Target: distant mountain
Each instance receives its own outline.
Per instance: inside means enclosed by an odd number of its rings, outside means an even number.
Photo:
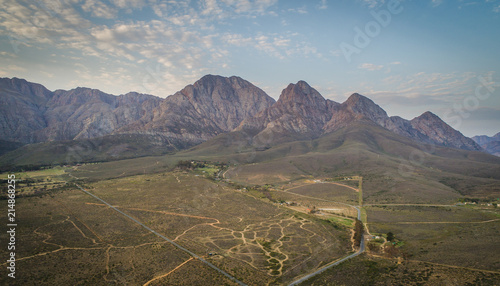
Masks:
[[[236,132],[251,145],[263,149],[279,143],[301,140],[312,140],[359,122],[370,122],[397,134],[419,142],[460,149],[477,151],[482,150],[479,145],[452,128],[435,115],[427,112],[409,121],[400,117],[389,117],[383,109],[365,96],[355,93],[342,104],[326,99],[316,90],[304,81],[287,85],[276,102],[263,91],[246,80],[235,76],[227,77],[208,75],[164,99],[155,96],[133,92],[117,96],[104,93],[98,90],[81,87],[67,91],[63,90],[49,91],[42,85],[15,78],[11,79],[5,78],[0,79],[0,135],[5,144],[1,144],[3,154],[25,144],[78,140],[71,143],[72,148],[61,148],[62,143],[44,144],[42,149],[48,152],[81,149],[85,146],[91,146],[89,153],[98,152],[100,158],[122,158],[114,145],[125,138],[127,148],[123,149],[123,157],[146,156],[149,148],[155,154],[185,149],[225,133]],[[24,146],[17,153],[5,155],[10,165],[22,157],[25,163],[29,161],[23,152],[37,152],[37,148]],[[98,159],[86,154],[76,157],[91,161]],[[87,142],[109,142],[100,147]],[[154,147],[143,147],[153,145],[143,144],[148,140],[155,142]],[[40,162],[48,162],[51,158],[41,156]],[[98,138],[104,139],[84,141]],[[120,135],[135,135],[126,137]]]
[[[473,140],[489,153],[498,156],[500,156],[500,132],[495,135],[491,137],[484,135],[476,136],[472,137]]]

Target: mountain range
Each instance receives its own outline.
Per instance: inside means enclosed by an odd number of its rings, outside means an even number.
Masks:
[[[117,96],[104,93],[98,90],[79,87],[68,91],[62,90],[50,91],[41,85],[16,78],[0,78],[0,154],[6,153],[0,160],[0,164],[32,164],[42,163],[28,159],[42,150],[47,153],[69,153],[91,146],[93,154],[81,154],[72,161],[88,161],[159,154],[189,148],[225,133],[242,132],[261,148],[298,140],[311,140],[330,134],[357,122],[370,122],[395,134],[422,143],[472,151],[482,151],[484,142],[470,139],[448,125],[432,112],[426,112],[410,121],[396,116],[389,117],[383,109],[368,98],[357,93],[352,94],[344,103],[338,103],[326,98],[304,81],[288,85],[276,101],[261,89],[238,76],[226,77],[214,75],[206,75],[191,85],[163,99],[156,96],[132,92]],[[67,156],[59,161],[68,161]]]
[[[476,136],[472,137],[473,140],[489,153],[498,156],[500,156],[500,132],[495,135],[491,137],[484,135]]]

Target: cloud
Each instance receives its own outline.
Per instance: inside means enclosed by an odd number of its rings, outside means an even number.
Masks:
[[[317,7],[320,10],[324,10],[328,8],[327,1],[328,0],[321,0]]]
[[[431,3],[433,7],[435,7],[440,6],[443,2],[443,0],[431,0]]]
[[[477,87],[485,86],[490,89],[500,90],[500,85],[492,78],[496,75],[493,71],[482,74],[471,72],[433,73],[421,72],[407,76],[395,75],[387,77],[382,81],[381,88],[372,88],[364,92],[381,100],[391,103],[409,106],[414,105],[439,105],[449,107],[465,98],[474,95]]]
[[[381,6],[385,4],[385,0],[362,0],[360,1],[369,7],[369,8],[373,8]]]
[[[26,71],[26,68],[16,65],[9,65],[8,67],[7,65],[7,70],[12,71]]]
[[[299,41],[293,37],[298,36],[294,34],[277,35],[275,34],[261,34],[254,36],[246,37],[239,34],[232,34],[226,33],[220,37],[221,41],[229,45],[239,47],[245,47],[263,52],[269,56],[282,60],[288,57],[298,56],[301,57],[307,57],[311,56],[322,57],[321,53],[310,43],[303,41]]]
[[[4,51],[0,51],[0,56],[8,57],[13,58],[17,58],[17,55],[16,54]]]
[[[100,1],[92,0],[85,0],[84,4],[80,6],[82,7],[82,9],[86,12],[91,12],[91,15],[95,17],[102,18],[111,19],[115,18],[118,11],[114,8],[107,5]]]
[[[381,65],[377,65],[369,63],[363,63],[357,68],[362,69],[364,69],[369,71],[373,71],[380,70],[385,66]]]
[[[269,11],[270,8],[276,4],[279,0],[202,0],[200,7],[198,7],[199,13],[197,14],[209,17],[211,20],[216,19],[224,19],[244,16],[245,17],[251,17],[269,14],[273,14],[273,11]],[[184,13],[184,15],[192,15],[194,11],[191,8],[190,13]]]
[[[144,0],[111,0],[110,2],[116,7],[122,9],[132,9],[130,8],[137,9],[141,9],[146,5],[146,1]]]
[[[289,8],[287,11],[289,12],[301,14],[307,14],[308,12],[306,7],[304,6],[296,8]]]

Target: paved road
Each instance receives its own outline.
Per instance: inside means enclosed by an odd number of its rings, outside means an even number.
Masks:
[[[247,286],[245,284],[217,267],[209,262],[205,260],[196,254],[185,248],[168,238],[152,229],[145,225],[141,222],[118,209],[102,199],[84,189],[77,184],[75,184],[80,190],[100,201],[119,213],[128,218],[159,237],[167,241],[179,249],[187,253],[193,257],[199,260],[228,278],[242,286]],[[71,176],[75,178],[77,177]]]
[[[458,205],[448,205],[430,204],[364,204],[364,206],[408,206],[427,207],[455,207]]]
[[[327,265],[313,273],[307,275],[293,282],[288,285],[289,286],[297,285],[325,271],[330,268],[339,264],[347,260],[355,257],[359,255],[365,251],[365,248],[364,237],[362,234],[360,248],[357,252],[347,256],[339,260]],[[357,209],[358,215],[358,220],[361,220],[361,212],[358,206],[351,206]]]

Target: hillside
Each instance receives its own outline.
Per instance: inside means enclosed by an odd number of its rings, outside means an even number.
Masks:
[[[389,131],[368,120],[362,120],[316,139],[281,143],[264,148],[249,135],[240,131],[222,135],[176,155],[186,157],[220,159],[227,160],[238,167],[226,174],[233,180],[256,184],[275,183],[306,177],[332,177],[357,174],[366,178],[367,190],[365,200],[373,202],[380,200],[396,202],[406,201],[437,202],[453,200],[464,195],[470,196],[481,195],[500,196],[500,158],[476,151],[468,151],[421,143]]]

